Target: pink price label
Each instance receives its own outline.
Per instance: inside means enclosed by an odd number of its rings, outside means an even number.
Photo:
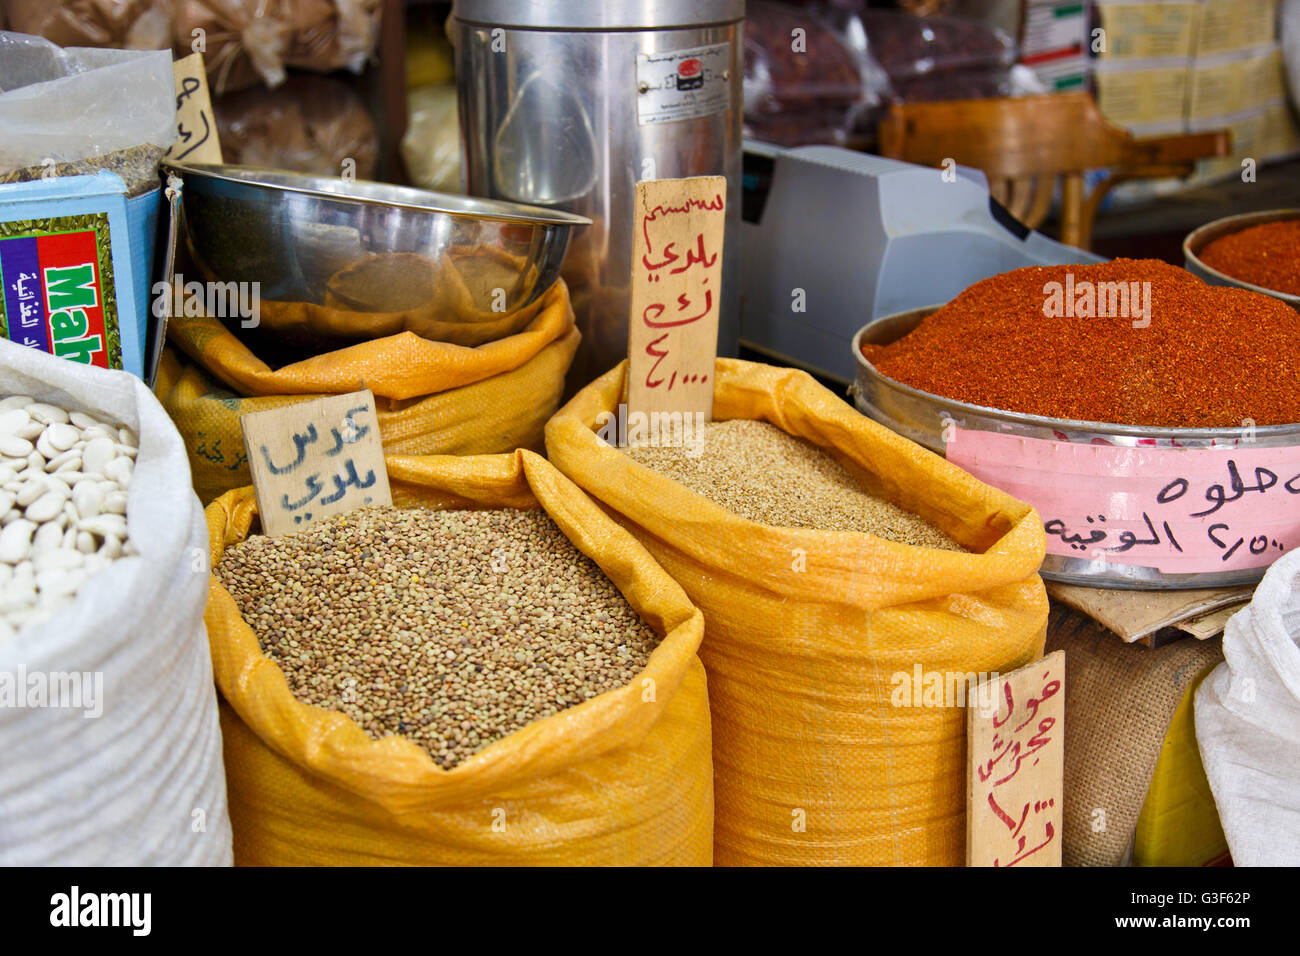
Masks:
[[[1246,443],[1207,448],[1084,444],[951,427],[946,458],[987,483],[1035,506],[1044,521],[1048,554],[1155,568],[1164,573],[1197,573],[1254,568],[1269,565],[1283,553],[1300,545],[1300,447],[1253,447]]]

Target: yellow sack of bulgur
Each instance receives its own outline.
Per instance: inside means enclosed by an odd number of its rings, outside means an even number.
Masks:
[[[705,614],[706,632],[700,654],[708,673],[713,727],[716,798],[715,861],[718,865],[961,865],[965,848],[965,712],[961,706],[916,706],[915,696],[899,693],[920,669],[922,680],[1009,671],[1042,655],[1048,604],[1037,570],[1044,554],[1044,533],[1035,510],[869,420],[803,372],[726,359],[716,364],[714,418],[764,420],[829,452],[872,493],[920,516],[973,553],[915,547],[860,533],[805,530],[762,525],[739,517],[611,447],[595,434],[624,395],[625,362],[581,391],[546,425],[549,459],[615,513]]]
[[[488,746],[446,772],[416,743],[397,736],[374,741],[346,715],[297,702],[280,668],[264,655],[229,592],[213,576],[206,614],[215,678],[222,697],[221,716],[236,865],[710,865],[712,857],[713,797],[709,713],[704,671],[696,655],[703,628],[702,615],[644,549],[543,458],[521,450],[509,456],[387,458],[395,505],[402,507],[543,507],[578,549],[596,561],[644,620],[663,636],[645,668],[630,684],[533,723]],[[207,508],[212,561],[247,536],[257,510],[251,487],[229,492]]]
[[[215,317],[173,317],[168,328],[169,346],[154,390],[179,429],[188,450],[195,490],[203,503],[251,481],[243,450],[239,415],[368,387],[375,394],[379,427],[385,450],[391,454],[483,454],[542,448],[544,423],[559,405],[566,374],[580,339],[562,280],[524,311],[527,322],[517,334],[474,347],[429,340],[408,331],[368,341],[272,370]]]

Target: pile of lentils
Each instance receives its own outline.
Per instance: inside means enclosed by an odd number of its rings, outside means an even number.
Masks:
[[[375,739],[396,733],[421,745],[444,770],[528,724],[625,685],[643,669],[659,640],[595,563],[579,552],[543,510],[440,511],[380,507],[361,509],[280,538],[255,535],[225,551],[215,570],[266,653],[283,671],[297,700],[346,714]]]
[[[74,598],[82,583],[117,559],[135,553],[127,534],[127,493],[139,445],[132,430],[81,411],[70,411],[23,395],[0,398],[0,640],[14,637],[22,628],[48,619]]]
[[[898,543],[950,550],[964,550],[959,544],[918,516],[862,490],[856,479],[836,460],[806,440],[792,436],[768,422],[750,420],[730,420],[705,423],[695,449],[684,445],[640,445],[625,449],[633,459],[678,482],[745,519],[777,527],[870,533]]]
[[[1202,262],[1221,273],[1257,286],[1293,295],[1300,295],[1300,218],[1267,223],[1247,228],[1218,238],[1207,244],[1197,256]]]
[[[1209,285],[1185,270],[1157,260],[1118,259],[1105,264],[1021,268],[973,284],[904,337],[886,346],[863,344],[862,353],[882,375],[930,393],[986,407],[1056,418],[1158,427],[1242,428],[1249,420],[1260,426],[1300,423],[1300,314],[1282,301],[1258,292]],[[1077,291],[1081,282],[1150,283],[1150,324],[1135,328],[1134,317],[1046,316],[1047,285],[1071,281]]]

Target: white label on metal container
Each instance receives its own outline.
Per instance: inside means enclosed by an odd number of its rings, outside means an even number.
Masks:
[[[725,111],[731,106],[730,91],[731,48],[729,42],[708,46],[638,55],[636,66],[638,125],[674,122],[706,116]]]

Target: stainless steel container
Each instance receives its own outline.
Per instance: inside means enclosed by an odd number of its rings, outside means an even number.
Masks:
[[[1272,210],[1232,216],[1215,220],[1196,229],[1185,238],[1183,245],[1186,269],[1211,284],[1241,288],[1274,296],[1300,311],[1300,296],[1258,286],[1225,274],[1209,266],[1199,258],[1200,253],[1211,241],[1251,227],[1273,222],[1300,219],[1300,208]]]
[[[1185,451],[1212,448],[1230,450],[1243,447],[1288,450],[1287,458],[1300,464],[1300,424],[1252,428],[1248,433],[1241,428],[1202,429],[1132,426],[1051,418],[978,406],[925,392],[882,375],[861,353],[862,343],[886,345],[906,335],[939,306],[933,306],[882,317],[868,323],[853,337],[852,348],[858,375],[850,390],[858,410],[897,433],[941,455],[947,456],[946,430],[951,424],[964,429],[1082,445],[1102,445],[1125,448],[1170,448]],[[1169,573],[1147,566],[1086,559],[1051,553],[1051,546],[1040,571],[1044,579],[1098,588],[1147,590],[1234,587],[1254,584],[1262,577],[1268,566],[1208,572]],[[1012,483],[1028,475],[1033,467],[1025,462],[1000,473]],[[976,475],[991,485],[1000,485],[996,475]],[[1290,495],[1279,495],[1282,509],[1292,507]],[[1020,496],[1041,510],[1042,503]]]
[[[744,0],[455,0],[450,28],[454,44],[468,192],[474,195],[558,208],[591,218],[594,225],[576,232],[563,270],[584,340],[569,374],[570,387],[586,383],[626,357],[630,290],[634,186],[641,179],[726,175],[728,204],[719,333],[719,354],[734,355],[738,347],[739,289],[738,285]]]

